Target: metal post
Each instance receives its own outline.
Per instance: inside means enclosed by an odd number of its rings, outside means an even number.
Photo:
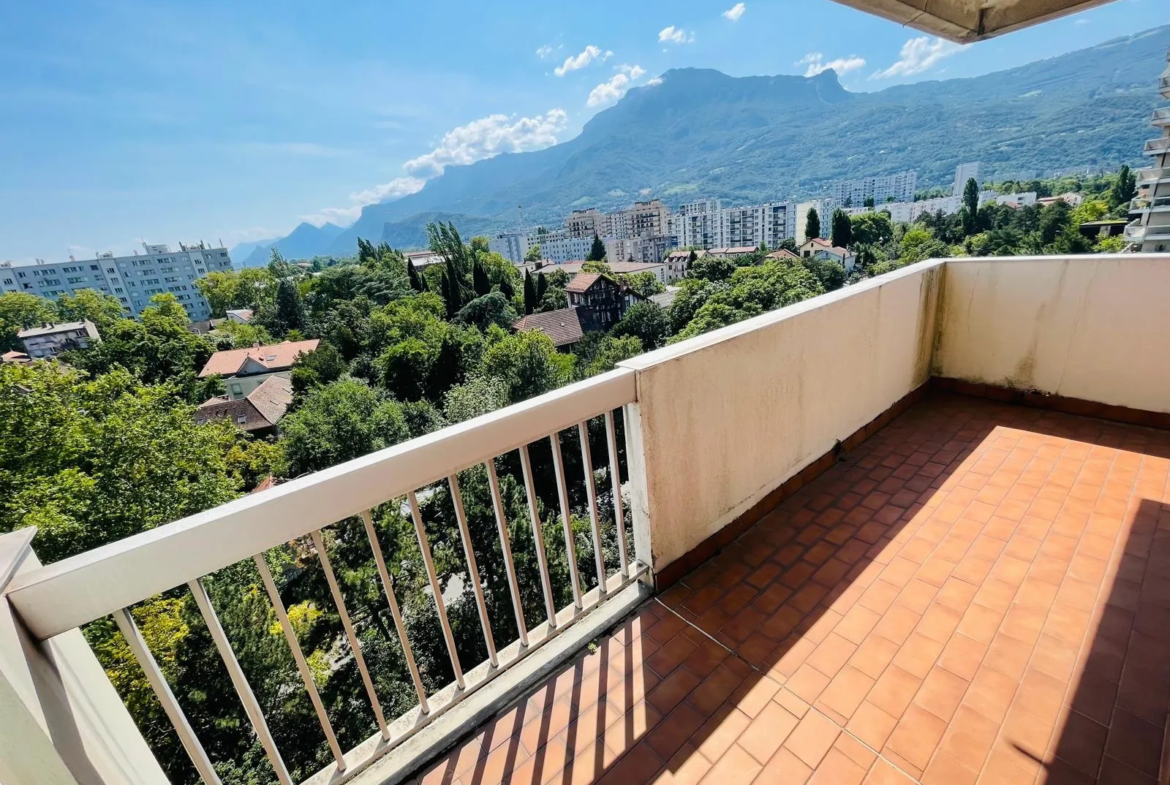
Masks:
[[[605,596],[606,592],[606,574],[602,544],[602,539],[596,499],[596,491],[593,474],[591,454],[588,438],[588,429],[587,422],[580,422],[578,426],[588,507],[590,517],[593,536],[599,595]]]
[[[493,459],[489,459],[486,464],[494,511],[511,592],[520,640],[523,646],[528,646],[528,639],[521,597],[510,542],[498,479]]]
[[[569,509],[568,493],[562,454],[559,442],[559,432],[554,432],[550,437],[554,467],[558,487],[560,507],[566,541],[567,557],[575,608],[582,609],[580,581],[578,573],[576,552]]]
[[[490,662],[493,667],[498,667],[498,660],[482,585],[474,553],[469,529],[456,475],[452,474],[448,479],[464,552],[469,570],[469,574],[480,617]]]
[[[458,687],[461,691],[466,687],[452,632],[446,611],[430,548],[414,491],[410,491],[407,495],[416,532],[441,625]]]
[[[606,428],[614,509],[620,562],[623,580],[628,576],[628,560],[623,507],[622,503],[618,448],[613,411],[607,411],[604,416]]]
[[[552,592],[546,552],[542,529],[542,523],[539,512],[530,457],[527,445],[523,445],[519,449],[522,470],[526,491],[533,534],[541,576],[542,586],[549,626],[556,628],[555,604]]]

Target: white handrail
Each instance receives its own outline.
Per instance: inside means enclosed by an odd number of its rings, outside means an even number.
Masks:
[[[619,369],[386,449],[78,555],[15,578],[7,596],[33,634],[43,640],[240,561],[275,546],[303,536],[480,463],[636,400],[634,370]]]

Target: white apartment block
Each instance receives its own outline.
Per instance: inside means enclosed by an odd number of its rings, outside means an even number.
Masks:
[[[800,203],[795,206],[794,238],[798,245],[803,245],[809,238],[805,236],[805,228],[807,224],[807,218],[809,211],[815,209],[818,215],[821,231],[820,237],[826,237],[831,229],[831,220],[833,211],[837,208],[838,204],[833,198],[822,198]]]
[[[952,196],[961,197],[966,184],[969,179],[975,179],[978,184],[982,183],[980,176],[980,162],[969,162],[960,164],[956,169],[955,177],[952,190]]]
[[[499,233],[489,238],[489,250],[499,254],[514,264],[522,264],[531,246],[538,241],[535,232],[528,230],[515,231]]]
[[[721,204],[719,199],[709,199],[681,205],[676,213],[670,215],[670,233],[677,238],[679,247],[694,247],[703,249],[725,245],[720,239],[721,225]]]
[[[542,259],[561,264],[570,261],[586,259],[591,251],[593,242],[593,234],[586,237],[573,237],[564,232],[551,232],[539,236],[539,241]]]
[[[917,183],[917,173],[913,170],[888,175],[836,181],[831,185],[830,195],[838,204],[850,207],[862,207],[867,199],[873,199],[876,204],[881,204],[890,200],[897,202],[909,202],[914,200]]]
[[[232,270],[232,264],[227,248],[180,244],[180,251],[173,251],[165,244],[152,245],[143,243],[145,253],[118,257],[106,252],[91,260],[46,263],[41,261],[30,265],[17,265],[10,262],[0,263],[0,292],[25,292],[53,300],[88,288],[114,296],[128,315],[137,316],[148,306],[153,295],[170,292],[183,305],[192,321],[206,320],[211,317],[210,308],[195,285],[195,281],[211,272]]]

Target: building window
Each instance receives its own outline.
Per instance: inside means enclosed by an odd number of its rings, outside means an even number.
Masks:
[[[247,420],[246,415],[239,415],[236,419],[236,424],[246,424]]]

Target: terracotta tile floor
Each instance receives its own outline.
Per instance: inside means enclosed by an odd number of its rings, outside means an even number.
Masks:
[[[726,550],[641,609],[639,614],[429,770],[421,782],[478,785],[496,783],[908,783],[1155,783],[1160,773],[1170,688],[1170,434],[948,395],[920,403],[769,515]]]

